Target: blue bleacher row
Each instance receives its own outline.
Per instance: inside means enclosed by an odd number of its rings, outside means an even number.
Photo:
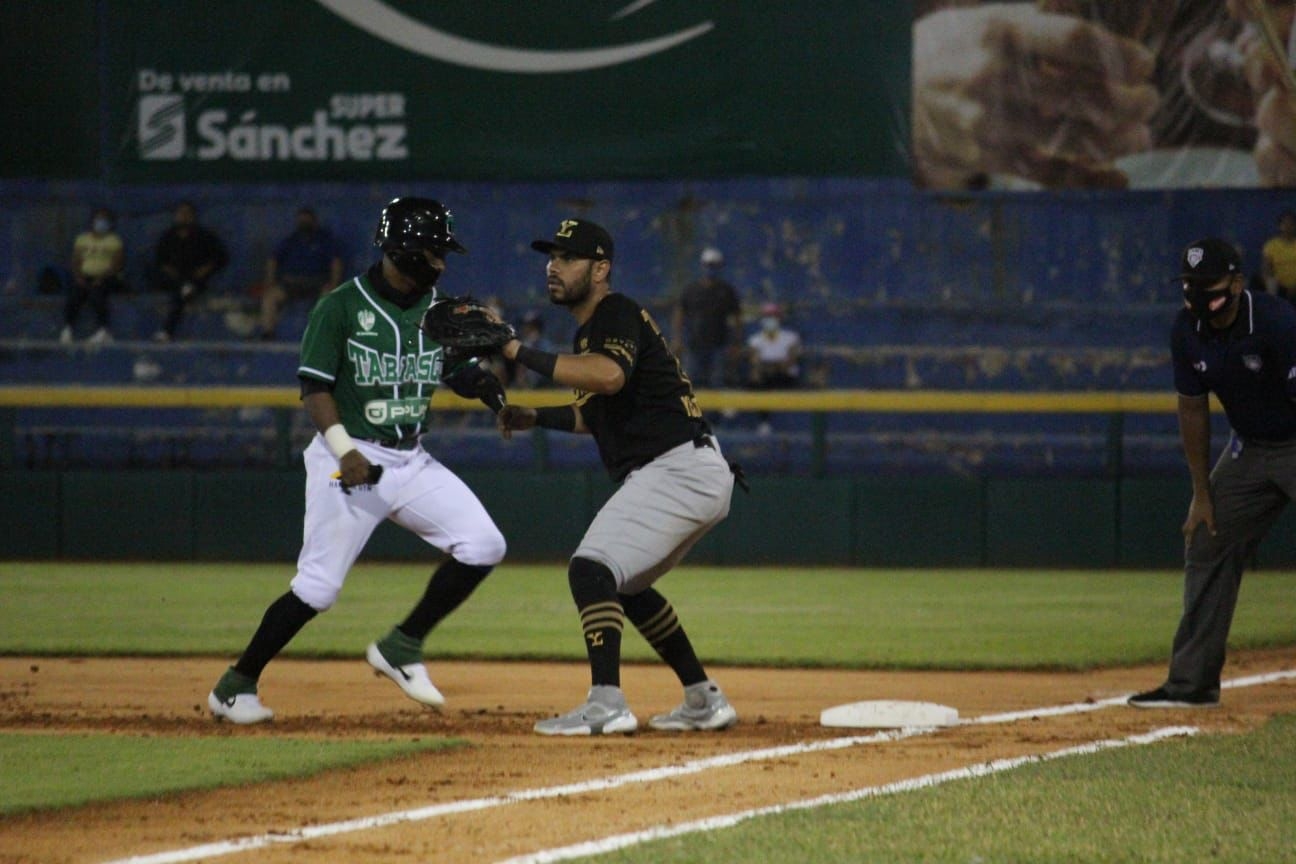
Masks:
[[[786,313],[785,326],[798,332],[807,348],[829,348],[874,345],[936,346],[1020,345],[1043,344],[1058,346],[1166,346],[1176,303],[1080,305],[1062,302],[1025,306],[1004,303],[973,306],[963,303],[907,303],[794,297],[782,304]],[[179,334],[184,341],[240,341],[253,337],[259,308],[255,296],[218,293],[192,302]],[[62,326],[63,297],[0,294],[0,340],[47,340],[56,338]],[[167,298],[158,292],[116,294],[111,301],[113,337],[120,340],[145,340],[156,331],[166,311]],[[274,341],[296,344],[303,332],[310,305],[308,301],[292,301],[284,310]],[[568,315],[545,304],[505,309],[516,322],[530,309],[544,313],[549,334],[561,343],[574,328]],[[671,303],[668,298],[640,298],[664,327],[670,319]],[[743,307],[747,333],[755,332],[760,307],[747,302]],[[78,340],[88,337],[95,325],[87,309],[75,329]]]
[[[1168,351],[1158,348],[949,346],[832,346],[807,350],[804,365],[813,386],[852,389],[916,390],[920,389],[1066,391],[1166,389],[1170,378]],[[296,346],[214,342],[158,344],[147,341],[119,341],[106,345],[84,343],[65,346],[53,341],[0,340],[0,382],[14,384],[61,384],[205,386],[294,386],[297,363]]]
[[[875,476],[1114,476],[1177,476],[1182,473],[1182,458],[1176,437],[1161,430],[1124,435],[1119,460],[1114,459],[1107,428],[1079,428],[1062,431],[1039,428],[1020,428],[1023,424],[1000,418],[972,431],[922,427],[909,422],[870,431],[830,431],[822,456],[817,454],[807,418],[785,414],[773,433],[754,432],[750,418],[738,417],[715,424],[727,457],[743,465],[751,478],[786,473],[865,474]],[[64,423],[22,422],[15,440],[15,464],[28,469],[190,467],[204,469],[282,468],[279,441],[269,423],[245,422],[226,425],[226,418],[208,416],[200,422],[143,428],[137,424],[109,425],[63,417]],[[453,469],[533,469],[538,465],[533,433],[517,434],[513,441],[503,442],[494,430],[473,420],[434,427],[426,438],[430,451]],[[595,447],[587,437],[550,435],[544,452],[547,470],[602,470]],[[298,427],[292,434],[290,452],[295,455],[308,442],[311,432]]]
[[[564,345],[572,320],[544,298],[542,263],[527,244],[572,214],[598,219],[614,231],[618,254],[613,286],[638,298],[665,324],[674,292],[697,273],[697,256],[704,245],[718,245],[727,255],[726,276],[738,286],[750,321],[765,300],[783,303],[807,347],[807,368],[816,386],[883,389],[1170,390],[1167,332],[1179,300],[1167,279],[1183,241],[1223,232],[1244,246],[1250,270],[1283,202],[1281,190],[943,195],[918,192],[901,180],[819,179],[570,183],[319,184],[135,187],[88,183],[0,183],[0,383],[61,383],[291,386],[306,304],[290,305],[275,342],[253,342],[254,291],[266,257],[300,204],[312,204],[344,243],[351,273],[372,262],[372,225],[381,204],[398,193],[428,194],[450,203],[470,255],[455,258],[444,289],[498,297],[513,320],[532,309],[542,312],[551,338]],[[970,472],[1107,471],[1112,453],[1106,421],[1001,417],[897,418],[834,414],[822,456],[830,470]],[[253,413],[236,422],[214,414],[166,416],[136,410],[110,421],[86,421],[76,410],[38,416],[23,410],[16,431],[16,462],[35,465],[260,464],[279,445]],[[114,345],[58,345],[62,299],[34,294],[38,268],[63,259],[92,202],[114,206],[129,252],[127,277],[135,291],[113,297]],[[163,315],[164,298],[145,290],[150,249],[181,197],[198,202],[202,218],[230,245],[231,266],[186,316],[178,342],[160,346],[147,341]],[[756,414],[716,419],[729,449],[759,470],[804,471],[814,457],[808,415],[774,413],[769,436],[759,433]],[[1182,470],[1172,418],[1129,419],[1124,462],[1128,470]],[[503,448],[479,417],[439,431],[455,455],[471,464],[531,464],[531,447]],[[598,465],[587,440],[552,447],[553,464]],[[295,420],[296,447],[311,433]],[[78,336],[92,328],[87,309]]]

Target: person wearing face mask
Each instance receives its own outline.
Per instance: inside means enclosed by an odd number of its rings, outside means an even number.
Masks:
[[[741,354],[741,305],[737,289],[721,275],[725,262],[724,254],[716,247],[706,247],[701,254],[702,276],[684,287],[672,308],[671,330],[673,337],[670,346],[697,387],[718,388],[728,384],[726,370],[731,354],[737,359]]]
[[[1275,295],[1247,290],[1238,249],[1224,239],[1206,238],[1188,245],[1182,253],[1179,277],[1184,302],[1173,323],[1171,345],[1181,438],[1192,485],[1192,499],[1182,529],[1185,540],[1184,610],[1174,637],[1167,679],[1160,687],[1130,697],[1129,705],[1142,708],[1212,707],[1219,704],[1221,671],[1245,562],[1296,492],[1296,314],[1291,304]],[[1230,439],[1212,471],[1209,464],[1211,448],[1209,394],[1213,393],[1221,404],[1231,427]]]
[[[443,348],[424,333],[420,326],[451,253],[467,252],[455,235],[451,212],[432,198],[405,197],[392,200],[382,211],[374,239],[383,254],[378,263],[321,298],[310,313],[297,374],[303,405],[318,432],[305,450],[306,500],[302,548],[289,590],[271,604],[241,657],[219,678],[207,701],[214,718],[243,725],[272,720],[273,712],[261,703],[257,685],[263,669],[314,616],[332,607],[353,564],[378,524],[390,520],[446,555],[434,571],[425,592],[405,620],[366,648],[367,662],[414,701],[436,709],[445,702],[422,663],[422,643],[437,624],[461,604],[505,555],[505,539],[477,497],[459,477],[429,453],[422,441],[431,395],[441,383],[498,411],[504,404],[503,386],[470,357],[447,358]]]
[[[749,362],[749,385],[756,389],[787,389],[799,386],[801,379],[801,340],[798,333],[783,327],[781,307],[776,303],[767,303],[762,306],[758,330],[747,339]],[[757,434],[767,435],[772,432],[769,412],[759,412]]]
[[[755,387],[763,389],[778,389],[798,386],[800,378],[801,340],[797,332],[783,327],[781,307],[776,303],[767,303],[762,306],[758,330],[747,339],[750,362],[750,383]]]
[[[96,329],[86,341],[93,343],[111,342],[109,297],[112,293],[126,290],[121,277],[124,266],[124,245],[120,236],[114,231],[111,211],[101,207],[93,211],[91,229],[76,236],[73,249],[72,274],[64,310],[64,325],[60,334],[60,343],[69,344],[74,341],[74,329],[82,308],[87,302],[91,305],[96,321]]]

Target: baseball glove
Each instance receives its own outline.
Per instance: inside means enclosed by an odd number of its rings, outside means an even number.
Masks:
[[[505,344],[516,337],[513,327],[499,320],[492,309],[468,296],[447,298],[434,302],[424,314],[421,324],[424,333],[446,348],[453,349],[457,352],[477,356],[498,352]]]

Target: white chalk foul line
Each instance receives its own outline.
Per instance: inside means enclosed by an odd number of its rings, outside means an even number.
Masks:
[[[104,864],[171,864],[219,857],[274,845],[298,842],[403,823],[423,821],[443,816],[492,808],[521,802],[564,797],[615,788],[638,783],[648,783],[745,763],[893,741],[934,732],[934,728],[922,727],[895,730],[721,755],[674,765],[556,786],[520,790],[499,796],[463,800],[314,826],[305,826],[289,832],[272,833],[110,861]]]
[[[739,752],[571,784],[515,791],[504,795],[455,801],[361,818],[298,828],[292,831],[272,833],[108,861],[103,864],[173,864],[215,858],[275,845],[293,843],[509,805],[521,802],[556,798],[616,788],[637,783],[648,783],[746,763],[889,742],[936,732],[938,728],[918,727]],[[966,724],[1006,723],[1031,717],[1056,716],[1088,712],[1124,703],[1126,696],[1098,701],[1046,707],[979,717],[962,722]],[[1232,679],[1222,685],[1227,688],[1254,686],[1288,678],[1296,678],[1296,669]]]
[[[511,858],[498,864],[545,864],[607,853],[648,842],[689,834],[728,828],[755,818],[846,803],[937,786],[951,781],[986,776],[1014,769],[1027,764],[1046,762],[1065,757],[1090,754],[1104,750],[1151,743],[1171,737],[1188,736],[1198,733],[1196,727],[1167,727],[1144,734],[1116,740],[1099,740],[1042,754],[1002,759],[939,773],[910,778],[892,783],[759,808],[678,824],[658,826],[638,832],[622,834]]]

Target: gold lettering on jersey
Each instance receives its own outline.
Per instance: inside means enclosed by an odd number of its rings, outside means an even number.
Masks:
[[[378,351],[372,348],[349,340],[347,344],[347,355],[355,369],[355,383],[360,386],[384,386],[408,383],[417,383],[435,385],[440,382],[441,360],[441,350],[397,355]]]
[[[653,318],[647,310],[642,310],[641,315],[644,321],[648,325],[655,335],[661,342],[668,356],[674,361],[676,372],[681,381],[687,386],[688,392],[680,397],[682,405],[688,417],[701,418],[702,414],[694,396],[691,381],[685,373],[679,360],[670,350],[668,342],[664,338],[660,329]]]
[[[606,341],[603,346],[604,351],[622,358],[628,365],[633,365],[635,361],[635,352],[637,348],[636,343],[614,339]]]

